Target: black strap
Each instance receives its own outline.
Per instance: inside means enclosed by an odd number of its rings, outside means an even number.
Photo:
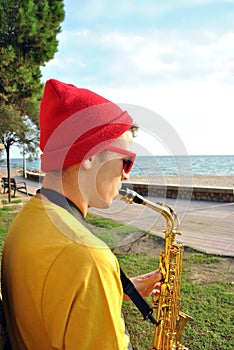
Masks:
[[[122,270],[121,268],[120,270],[120,275],[123,288],[125,294],[128,295],[133,302],[142,314],[144,318],[144,320],[148,319],[154,324],[158,325],[158,323],[153,316],[153,310],[139,293],[136,289],[134,285],[131,281],[125,274]]]
[[[152,317],[153,310],[139,293],[129,278],[125,274],[120,268],[120,276],[123,288],[124,293],[130,297],[130,298],[142,314],[145,320],[148,319],[154,324],[159,325],[153,316]],[[43,194],[48,200],[61,207],[65,209],[69,212],[74,216],[86,226],[87,226],[87,222],[86,222],[84,217],[77,206],[69,199],[58,192],[51,189],[46,188],[42,187],[41,189],[37,190],[37,193]],[[87,227],[90,229],[90,226]]]
[[[65,209],[69,212],[79,220],[86,223],[84,217],[79,209],[71,200],[64,196],[60,193],[54,190],[47,188],[42,187],[42,188],[37,190],[37,193],[40,193],[44,195],[48,200],[57,205]]]

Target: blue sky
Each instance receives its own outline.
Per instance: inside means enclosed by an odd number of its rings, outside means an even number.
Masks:
[[[141,116],[135,119],[143,131],[139,133],[138,141],[152,154],[177,153],[177,140],[168,146],[166,139],[162,140],[157,127],[157,117],[150,117],[148,121],[144,109],[148,109],[165,120],[165,128],[169,125],[173,128],[182,142],[188,154],[234,154],[233,135],[234,95],[234,0],[127,0],[114,1],[110,0],[65,0],[66,17],[59,38],[59,46],[54,58],[42,69],[43,81],[54,78],[93,90],[118,103],[140,106]]]

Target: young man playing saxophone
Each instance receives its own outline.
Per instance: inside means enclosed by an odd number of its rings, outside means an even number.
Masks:
[[[68,350],[109,349],[121,350],[130,348],[129,338],[125,331],[124,322],[121,316],[121,309],[123,293],[118,262],[108,247],[90,232],[84,220],[89,207],[108,208],[119,192],[121,181],[127,179],[136,155],[130,151],[134,130],[132,118],[116,105],[93,92],[51,79],[46,83],[40,111],[40,145],[42,152],[41,165],[45,175],[43,186],[34,198],[31,198],[12,224],[5,242],[2,265],[2,287],[4,308],[12,349],[17,350],[25,349],[40,350],[64,349]],[[135,287],[143,297],[151,294],[161,277],[161,273],[157,270],[145,275],[132,278]]]

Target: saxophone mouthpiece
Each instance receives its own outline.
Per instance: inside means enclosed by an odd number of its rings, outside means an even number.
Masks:
[[[119,192],[119,193],[121,196],[125,196],[127,193],[128,192],[124,189],[120,189]]]
[[[125,191],[125,189],[121,189],[120,188],[119,193],[121,197],[121,199],[122,199],[126,202],[130,204],[134,202],[134,203],[141,204],[145,204],[145,199],[140,195],[136,192],[127,188]]]

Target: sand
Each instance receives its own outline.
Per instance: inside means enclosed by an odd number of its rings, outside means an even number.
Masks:
[[[188,177],[168,176],[162,177],[164,176],[148,176],[150,177],[142,176],[130,176],[129,182],[152,183],[166,185],[172,184],[172,185],[204,187],[225,188],[234,188],[234,176],[198,176]],[[14,167],[11,171],[11,177],[22,176],[22,173],[19,173]],[[0,176],[6,176],[6,169],[0,168]]]
[[[163,177],[161,176],[139,177],[135,176],[130,177],[129,182],[140,182],[160,184],[165,185],[169,185],[169,184],[173,185],[199,187],[204,187],[225,188],[234,188],[234,176],[199,176],[187,177],[167,176]]]

